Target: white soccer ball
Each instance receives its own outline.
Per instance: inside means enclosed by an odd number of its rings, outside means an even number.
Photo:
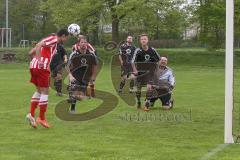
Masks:
[[[71,35],[76,36],[78,36],[80,33],[80,26],[77,24],[72,24],[68,26],[68,31]]]

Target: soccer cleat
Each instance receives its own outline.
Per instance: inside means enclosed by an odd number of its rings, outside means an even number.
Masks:
[[[149,108],[145,106],[143,110],[146,112],[150,111],[150,109]]]
[[[42,125],[42,126],[46,128],[50,128],[50,126],[46,120],[47,119],[41,120],[40,117],[37,118],[37,123]]]
[[[26,117],[26,118],[29,122],[29,123],[33,128],[37,128],[37,124],[34,117],[32,117],[31,113],[28,113]]]

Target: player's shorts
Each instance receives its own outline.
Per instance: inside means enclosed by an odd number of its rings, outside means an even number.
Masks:
[[[82,93],[86,94],[88,83],[84,83],[77,80],[73,80],[75,81],[71,81],[69,86],[68,89],[70,92],[77,91],[84,92]]]
[[[121,68],[121,76],[128,76],[126,77],[130,76],[133,71],[132,68],[131,64],[124,64],[126,65],[122,65]]]
[[[48,70],[36,69],[30,69],[30,71],[31,77],[30,82],[34,84],[35,86],[44,88],[48,88],[50,84],[50,72]]]

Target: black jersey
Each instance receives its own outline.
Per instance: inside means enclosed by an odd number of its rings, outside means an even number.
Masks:
[[[69,65],[70,71],[74,78],[80,82],[85,82],[85,83],[89,82],[93,72],[93,67],[97,65],[97,58],[93,52],[88,50],[87,51],[85,54],[82,54],[78,51],[74,51],[70,56],[69,61]]]
[[[55,70],[58,66],[63,64],[64,62],[64,56],[68,54],[67,53],[63,45],[58,43],[57,45],[57,49],[56,54],[54,54],[51,61],[50,66],[51,71]]]
[[[133,57],[136,47],[132,45],[127,45],[129,44],[125,43],[121,45],[119,49],[119,54],[122,58],[123,62],[123,64],[127,64],[132,62],[131,61]]]
[[[155,63],[159,62],[160,58],[160,56],[154,48],[150,47],[149,47],[147,51],[146,49],[146,51],[141,48],[137,48],[134,53],[132,60],[132,63],[145,62],[151,62]]]
[[[132,63],[135,63],[137,68],[138,72],[137,82],[141,84],[142,85],[144,85],[148,83],[148,81],[150,81],[153,76],[156,69],[159,61],[160,61],[160,56],[154,48],[149,47],[146,51],[141,48],[138,48],[136,49],[132,59]]]

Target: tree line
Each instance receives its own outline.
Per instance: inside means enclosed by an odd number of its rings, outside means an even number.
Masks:
[[[51,33],[56,32],[57,28],[65,27],[72,23],[78,23],[81,27],[81,32],[89,37],[91,42],[95,44],[102,44],[108,40],[112,40],[116,42],[120,41],[126,35],[131,34],[136,36],[143,32],[148,34],[152,40],[184,40],[186,31],[190,29],[195,29],[196,33],[190,40],[196,42],[201,46],[215,49],[224,47],[225,39],[225,0],[194,0],[190,3],[186,3],[186,0],[100,0],[60,0],[9,0],[9,24],[13,32],[13,39],[16,44],[22,39],[37,40]],[[239,20],[240,18],[240,0],[235,0],[235,32],[236,46],[240,38]],[[5,0],[0,0],[0,27],[5,27]],[[105,33],[103,29],[105,25],[109,25],[113,28],[111,33]]]

